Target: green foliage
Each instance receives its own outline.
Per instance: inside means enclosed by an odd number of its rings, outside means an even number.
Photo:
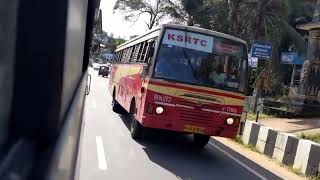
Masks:
[[[298,22],[300,21],[304,22],[312,19],[314,10],[315,7],[313,3],[300,0],[290,0],[288,5],[288,9],[290,13],[289,16],[289,20],[290,24],[294,25],[296,24],[295,19],[299,18]]]
[[[293,165],[289,165],[291,166],[288,166],[289,171],[290,171],[298,175],[303,176],[303,174],[300,170],[293,167]]]
[[[237,137],[233,140],[236,142],[240,144],[244,145],[244,143],[241,136],[237,135],[239,136],[235,136]]]
[[[284,79],[288,79],[291,70],[280,64],[280,53],[288,50],[288,47],[293,45],[300,55],[306,53],[307,44],[303,37],[298,33],[295,27],[299,20],[307,21],[311,19],[313,13],[314,7],[312,3],[307,2],[300,0],[261,0],[249,3],[247,1],[239,0],[158,0],[154,1],[148,0],[117,0],[113,10],[124,13],[124,19],[130,21],[134,22],[139,19],[141,14],[147,14],[150,18],[146,23],[149,29],[160,23],[163,18],[170,17],[174,19],[176,23],[182,23],[190,25],[198,24],[204,28],[233,35],[247,41],[249,46],[256,40],[267,41],[273,43],[273,54],[270,65],[265,63],[263,67],[269,71],[273,80],[271,85],[272,91],[277,93],[276,96],[281,96],[287,91],[284,87],[288,84],[283,84]]]
[[[117,47],[118,46],[125,42],[125,40],[119,37],[117,38],[115,38],[111,36],[110,39],[109,43],[105,46],[113,52],[111,53],[114,53]]]
[[[247,113],[247,120],[251,121],[255,121],[256,119],[256,114],[254,113]],[[258,120],[266,119],[271,118],[273,118],[273,116],[262,113],[259,113],[259,119]]]
[[[311,177],[310,180],[320,180],[320,176],[317,177],[313,176],[315,177]]]
[[[210,7],[211,6],[204,17],[209,16],[206,14],[211,14],[209,21],[201,20],[205,22],[209,22],[209,26],[203,23],[203,27],[234,35],[249,42],[249,46],[254,40],[259,40],[271,42],[273,45],[273,55],[270,66],[265,63],[263,67],[267,69],[270,73],[272,81],[271,87],[273,91],[279,93],[279,95],[284,95],[281,93],[286,92],[282,83],[285,78],[287,78],[285,69],[280,64],[280,51],[287,51],[289,45],[293,45],[301,55],[306,52],[307,44],[303,38],[289,23],[289,18],[293,18],[292,14],[297,10],[296,8],[300,2],[296,2],[288,0],[261,0],[256,3],[247,3],[244,1],[235,0],[233,1],[211,1]],[[301,12],[301,15],[309,14],[306,12]],[[310,10],[305,8],[301,10]],[[210,10],[214,10],[214,12],[210,12]]]
[[[244,146],[249,149],[250,149],[250,150],[255,152],[259,152],[259,151],[255,146],[251,144],[248,144]]]
[[[312,134],[310,134],[302,133],[299,137],[303,139],[309,140],[317,143],[320,143],[320,133]]]
[[[259,151],[254,145],[250,144],[244,144],[243,140],[242,140],[241,136],[238,136],[234,139],[233,140],[237,143],[243,145],[244,147],[256,152],[260,152]]]

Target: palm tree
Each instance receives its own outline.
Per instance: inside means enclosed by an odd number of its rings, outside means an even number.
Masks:
[[[287,0],[261,0],[256,3],[250,6],[255,6],[252,17],[254,17],[252,21],[253,22],[252,27],[254,40],[259,40],[268,41],[273,44],[273,55],[269,67],[269,71],[271,78],[275,80],[272,84],[273,88],[278,88],[283,80],[285,72],[281,67],[279,58],[280,56],[280,51],[284,49],[287,50],[288,47],[284,47],[284,45],[289,46],[286,42],[290,42],[289,45],[293,45],[300,55],[306,53],[307,43],[303,37],[297,32],[295,28],[290,25],[288,21],[291,12],[289,7],[292,6],[293,1]]]
[[[305,2],[298,0],[257,0],[255,1],[239,0],[180,0],[185,10],[193,19],[194,23],[200,24],[202,27],[230,34],[246,40],[248,41],[249,45],[255,40],[268,41],[273,44],[273,56],[270,65],[270,70],[272,77],[276,77],[280,80],[272,82],[281,82],[283,78],[279,59],[281,50],[287,50],[292,43],[299,53],[299,54],[303,54],[306,52],[307,44],[303,37],[296,31],[295,27],[291,26],[289,22],[289,16],[291,19],[298,9],[299,13],[304,14],[308,14],[309,8],[300,8]]]

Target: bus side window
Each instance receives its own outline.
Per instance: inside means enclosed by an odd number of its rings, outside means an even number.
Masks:
[[[118,62],[121,62],[124,54],[124,50],[121,50],[120,52],[120,56]]]
[[[124,54],[122,59],[122,63],[126,63],[128,58],[129,50],[127,47],[124,51]]]
[[[135,46],[132,46],[130,52],[130,60],[129,61],[131,62],[135,62],[134,55],[135,57]]]
[[[119,57],[119,52],[116,52],[116,56],[115,61],[118,61]]]
[[[154,53],[154,48],[155,42],[156,41],[152,40],[148,42],[147,50],[146,55],[144,59],[144,63],[149,63],[151,58],[152,58]]]
[[[140,60],[140,62],[144,62],[145,61],[147,49],[149,45],[150,44],[145,41],[144,44],[141,57]]]
[[[134,57],[133,58],[135,63],[137,61],[139,54],[140,49],[141,47],[141,43],[138,44],[134,46],[137,46],[135,48]]]
[[[120,64],[123,60],[125,54],[125,50],[121,50],[121,59],[120,57],[119,62]]]
[[[115,61],[118,62],[121,57],[121,51],[118,51],[117,54]]]
[[[143,53],[145,52],[143,52],[145,48],[146,44],[147,43],[143,42],[141,44],[142,48],[141,46],[137,60],[137,62],[143,62]]]
[[[143,61],[143,62],[147,64],[143,69],[142,76],[145,77],[148,73],[150,66],[150,61],[153,56],[154,50],[155,41],[153,40],[149,40],[146,47],[147,47],[146,50],[145,55]]]
[[[130,61],[131,53],[132,47],[128,47],[127,50],[127,55],[125,61],[125,63],[129,63]]]
[[[130,54],[131,50],[131,47],[128,47],[127,50],[127,56],[125,60],[125,63],[128,63],[130,61],[130,57],[131,53]]]
[[[123,51],[120,51],[119,54],[118,61],[117,59],[118,62],[121,61]]]

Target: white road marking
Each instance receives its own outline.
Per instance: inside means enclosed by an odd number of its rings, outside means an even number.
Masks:
[[[250,172],[258,177],[263,180],[267,180],[267,178],[262,175],[242,162],[238,159],[233,156],[216,145],[211,142],[209,142],[209,144],[218,150],[223,153],[231,159],[233,160],[241,166],[246,169]]]
[[[100,136],[96,136],[96,141],[97,151],[98,161],[98,165],[100,170],[107,170],[107,165],[105,156],[105,152],[104,151],[102,137]]]

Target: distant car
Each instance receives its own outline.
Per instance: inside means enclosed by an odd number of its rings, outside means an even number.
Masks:
[[[109,73],[109,67],[107,66],[100,66],[98,74],[99,76],[102,75],[104,77],[108,77]]]

